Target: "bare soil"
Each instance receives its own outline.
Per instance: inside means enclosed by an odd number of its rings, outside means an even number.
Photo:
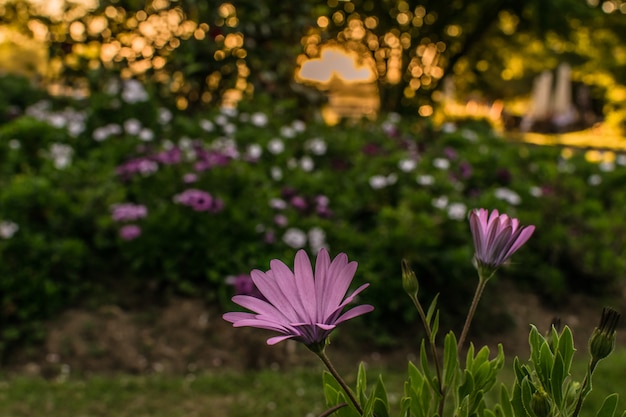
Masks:
[[[295,342],[288,342],[270,347],[265,344],[268,333],[259,329],[241,328],[235,329],[221,318],[222,313],[198,299],[172,298],[163,308],[147,307],[130,310],[113,305],[104,306],[95,310],[77,309],[69,310],[47,324],[47,338],[40,348],[16,355],[9,365],[9,370],[22,374],[39,375],[50,378],[69,374],[118,373],[165,373],[182,374],[207,370],[228,369],[240,370],[266,367],[296,366],[316,361],[315,357]],[[553,318],[557,316],[573,330],[578,351],[586,351],[587,339],[598,322],[602,306],[597,300],[579,296],[572,297],[568,307],[556,309],[545,305],[534,295],[520,292],[511,285],[503,285],[497,302],[501,307],[501,313],[512,316],[516,324],[508,332],[472,340],[476,344],[486,344],[493,347],[502,342],[507,355],[528,356],[528,326],[534,323],[541,331],[548,329]],[[353,365],[361,361],[380,366],[406,366],[406,360],[414,358],[415,347],[407,343],[395,349],[382,350],[341,340],[331,346],[329,353],[339,361]],[[623,331],[619,332],[618,344],[623,344],[626,338]],[[337,339],[351,336],[342,332]]]

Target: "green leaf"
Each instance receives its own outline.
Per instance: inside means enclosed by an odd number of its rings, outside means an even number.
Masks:
[[[382,375],[379,375],[379,378],[374,390],[374,394],[373,396],[375,399],[373,406],[373,410],[376,417],[389,417],[389,412],[388,397],[382,377]]]
[[[515,417],[514,411],[511,402],[510,396],[506,387],[504,384],[501,384],[500,393],[500,405],[503,417]],[[497,408],[496,411],[497,413]]]
[[[439,296],[439,294],[437,294],[433,299],[427,311],[426,317],[426,321],[430,324],[434,313],[436,308],[437,301]]]
[[[359,402],[362,404],[366,403],[367,399],[366,391],[367,387],[367,383],[366,370],[363,362],[361,362],[358,369],[356,384],[356,388],[357,394],[359,398]]]
[[[511,406],[514,411],[514,417],[527,417],[528,415],[527,411],[522,402],[522,396],[521,383],[524,379],[516,382],[513,388],[513,395],[510,402]]]
[[[617,393],[614,393],[606,397],[600,409],[596,415],[596,417],[613,417],[616,410],[619,397]]]
[[[561,355],[563,359],[564,367],[564,375],[569,375],[572,362],[575,351],[572,332],[568,326],[565,326],[560,336],[558,345],[557,350]]]
[[[432,388],[433,392],[438,393],[439,389],[437,377],[433,375],[430,369],[430,365],[427,358],[425,341],[423,338],[422,341],[420,351],[420,356],[422,371],[425,376],[427,381]]]
[[[466,370],[465,369],[464,374],[463,382],[458,390],[458,394],[459,400],[469,396],[474,390],[474,380],[473,376],[470,371]]]
[[[525,378],[521,384],[521,402],[524,409],[527,415],[534,416],[534,413],[531,408],[530,405],[534,391],[536,391],[532,385],[532,384],[528,378]]]
[[[444,354],[443,377],[444,386],[451,386],[453,382],[459,366],[458,361],[457,345],[457,341],[455,336],[453,332],[449,332],[446,336],[444,340]]]
[[[539,362],[535,364],[535,368],[542,385],[546,390],[550,390],[551,385],[550,382],[550,378],[552,370],[554,363],[553,354],[548,343],[543,343],[540,349],[539,358]]]
[[[495,413],[492,410],[486,409],[483,414],[484,417],[497,417]]]
[[[563,394],[563,386],[566,376],[564,372],[565,365],[562,357],[561,353],[557,350],[552,369],[550,375],[550,386],[544,388],[549,389],[550,394],[551,394],[556,406],[560,410],[562,410]]]
[[[438,309],[433,320],[431,327],[430,343],[434,344],[439,328],[439,312]]]

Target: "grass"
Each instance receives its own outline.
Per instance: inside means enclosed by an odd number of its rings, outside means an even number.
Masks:
[[[325,408],[321,384],[320,367],[311,367],[286,370],[267,369],[242,373],[230,371],[187,376],[156,375],[144,376],[116,375],[77,378],[73,377],[63,380],[46,380],[41,378],[21,376],[0,376],[0,417],[64,416],[83,417],[109,416],[124,417],[194,417],[198,416],[223,417],[243,417],[265,415],[276,417],[312,417],[320,415]],[[622,380],[626,374],[626,350],[619,350],[599,365],[593,380],[594,391],[590,395],[581,416],[594,416],[605,396],[617,389],[623,397],[626,391]],[[399,370],[384,370],[384,376],[392,403],[397,404],[402,393],[402,383],[406,374]],[[582,379],[586,365],[584,355],[580,354],[575,364],[573,373],[575,378]],[[512,376],[508,365],[502,373],[503,382],[509,387]],[[625,399],[621,398],[618,408],[619,415],[626,407]],[[367,372],[373,380],[381,370],[371,370]],[[348,375],[347,380],[353,379],[354,375]]]

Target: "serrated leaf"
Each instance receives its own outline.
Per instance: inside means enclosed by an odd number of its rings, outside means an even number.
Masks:
[[[527,377],[521,382],[521,402],[524,409],[527,415],[534,416],[534,412],[532,410],[530,406],[531,401],[534,390],[531,383]]]
[[[535,363],[535,368],[542,385],[544,387],[548,390],[550,389],[550,377],[551,373],[554,363],[553,355],[552,351],[547,343],[543,343],[540,349],[539,358],[539,363]]]
[[[514,411],[511,403],[511,399],[507,389],[505,385],[501,383],[500,396],[500,404],[502,411],[503,417],[515,417]]]
[[[564,369],[564,362],[561,353],[557,350],[550,376],[550,385],[549,390],[556,405],[559,410],[562,410],[563,394],[563,386],[565,378]]]
[[[449,332],[446,336],[444,340],[444,354],[443,377],[444,386],[447,387],[451,386],[453,382],[459,366],[458,362],[457,343],[456,338],[453,332]]]
[[[596,417],[613,417],[616,410],[619,397],[617,393],[614,393],[606,397],[600,409],[596,415]]]
[[[517,380],[519,384],[525,378],[530,378],[530,372],[527,365],[523,364],[522,365],[517,356],[516,358],[515,356],[513,365],[515,374],[516,376],[516,380]]]
[[[558,345],[557,350],[562,356],[564,365],[564,375],[569,375],[574,354],[576,350],[574,346],[573,337],[572,333],[569,327],[565,326],[560,336]]]
[[[516,382],[513,388],[513,393],[510,404],[514,412],[514,417],[527,417],[528,415],[524,406],[523,405],[522,401],[521,382],[525,380],[523,379],[520,381]]]
[[[534,325],[531,325],[531,329],[529,333],[529,342],[531,354],[531,360],[536,366],[540,361],[540,351],[543,344],[546,343],[545,340]]]

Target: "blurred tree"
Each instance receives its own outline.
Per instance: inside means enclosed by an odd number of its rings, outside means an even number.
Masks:
[[[102,0],[90,8],[71,0],[67,0],[63,12],[53,16],[35,3],[18,0],[5,0],[0,9],[0,21],[49,43],[52,73],[73,85],[87,82],[89,88],[101,88],[107,73],[155,81],[164,96],[173,96],[179,108],[238,99],[243,96],[262,92],[273,98],[292,98],[294,90],[306,89],[294,83],[294,72],[306,58],[319,58],[323,44],[332,40],[348,49],[370,56],[375,62],[383,111],[411,111],[430,103],[445,75],[457,74],[458,90],[465,92],[478,87],[483,91],[504,93],[528,90],[529,80],[539,71],[555,67],[561,61],[569,61],[582,67],[591,62],[615,75],[616,82],[622,77],[624,61],[612,51],[620,46],[609,39],[623,39],[625,5],[619,0],[602,1],[596,0],[454,0],[443,2],[436,0],[377,0],[273,2],[262,0],[219,1],[215,0]],[[581,50],[581,33],[603,32],[602,43],[608,44],[605,55],[601,61],[593,49]],[[306,105],[301,96],[299,106],[304,112]]]

